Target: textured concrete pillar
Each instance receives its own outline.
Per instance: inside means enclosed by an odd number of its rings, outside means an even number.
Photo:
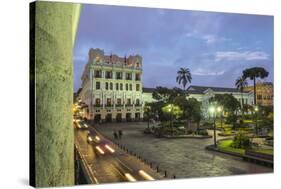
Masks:
[[[35,32],[35,40],[33,45],[35,45],[34,57],[31,56],[31,65],[34,58],[34,71],[35,77],[30,76],[34,81],[35,87],[34,89],[35,95],[35,183],[36,187],[63,186],[70,185],[74,185],[74,135],[72,123],[73,82],[73,72],[72,53],[76,30],[79,18],[80,4],[49,2],[39,2],[31,3],[31,9],[35,15],[35,19],[31,24],[31,32]]]

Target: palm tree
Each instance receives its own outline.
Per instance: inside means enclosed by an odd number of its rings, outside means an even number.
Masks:
[[[246,78],[242,77],[238,77],[235,83],[235,85],[237,88],[241,93],[242,104],[241,111],[242,109],[242,114],[244,117],[244,104],[243,93],[244,87],[248,86],[248,84]]]
[[[187,68],[180,68],[180,69],[177,73],[177,75],[176,80],[178,84],[182,84],[183,86],[184,91],[185,89],[185,88],[187,84],[187,83],[191,83],[192,77],[189,69]]]
[[[254,84],[254,105],[256,105],[256,78],[260,78],[262,79],[268,76],[268,71],[261,67],[254,67],[246,69],[243,71],[243,75],[242,77],[246,79],[249,78],[252,80],[253,80]]]

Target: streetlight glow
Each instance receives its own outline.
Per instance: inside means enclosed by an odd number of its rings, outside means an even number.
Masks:
[[[210,107],[209,108],[210,113],[214,113],[215,111],[215,107],[212,106]]]
[[[219,105],[219,107],[217,107],[217,111],[220,112],[222,111],[222,109]]]
[[[255,106],[254,110],[257,112],[259,110],[258,106]]]

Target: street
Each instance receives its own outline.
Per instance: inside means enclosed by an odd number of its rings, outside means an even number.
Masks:
[[[135,178],[136,181],[143,181],[147,180],[140,174],[140,170],[142,170],[149,175],[158,180],[164,177],[158,173],[143,162],[142,162],[135,157],[127,153],[123,150],[108,141],[110,146],[114,148],[115,152],[114,154],[106,154],[102,155],[97,153],[94,149],[94,145],[87,142],[87,138],[88,130],[75,129],[75,143],[78,147],[79,151],[82,155],[87,167],[88,167],[95,183],[107,183],[122,182],[129,181],[131,175],[133,177],[132,182]],[[100,138],[104,140],[103,136],[99,135]]]

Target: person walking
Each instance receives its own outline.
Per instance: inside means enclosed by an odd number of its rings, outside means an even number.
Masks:
[[[113,134],[114,138],[114,139],[118,139],[118,136],[116,131],[114,130]]]
[[[123,134],[122,131],[123,130],[118,130],[119,139],[121,139]]]

